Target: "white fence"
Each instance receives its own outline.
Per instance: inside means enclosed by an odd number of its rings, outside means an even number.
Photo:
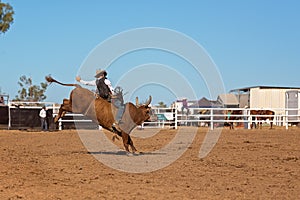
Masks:
[[[256,108],[249,109],[237,108],[189,108],[189,113],[187,114],[186,112],[182,113],[176,109],[166,108],[153,108],[152,111],[151,121],[144,123],[141,128],[172,128],[176,129],[180,126],[209,126],[211,130],[226,123],[246,123],[249,130],[252,123],[257,123],[261,122],[265,124],[270,124],[271,120],[257,120],[256,117],[272,117],[269,115],[250,115],[250,110],[271,110],[275,112],[274,118],[272,122],[277,126],[285,126],[287,130],[291,124],[295,124],[300,123],[300,109],[274,109],[270,108],[266,109]],[[72,119],[68,120],[64,119],[59,119],[59,130],[62,130],[63,123],[74,122],[91,122],[91,120],[81,119]],[[230,119],[226,119],[227,116],[226,111],[241,110],[243,114],[239,115],[230,115],[231,118],[235,117],[240,118],[235,120]],[[83,116],[80,114],[76,114],[68,113],[67,116]],[[289,114],[290,111],[297,111],[297,114]],[[200,114],[204,112],[204,111],[208,114]]]
[[[300,109],[287,109],[261,108],[253,108],[249,109],[239,108],[189,108],[189,110],[182,113],[176,109],[162,108],[153,108],[152,111],[154,115],[163,115],[174,116],[172,120],[166,119],[161,118],[156,121],[152,122],[145,122],[143,127],[146,127],[152,124],[156,123],[158,128],[164,128],[166,124],[170,126],[169,127],[177,129],[178,126],[187,126],[191,125],[198,126],[208,126],[212,129],[216,128],[216,127],[225,123],[245,123],[246,127],[250,129],[252,123],[257,123],[261,122],[263,123],[270,124],[271,120],[257,120],[257,117],[273,117],[272,121],[274,125],[279,126],[285,126],[287,130],[291,124],[296,124],[300,123]],[[275,112],[275,115],[250,115],[250,110],[270,110]],[[237,110],[241,111],[242,114],[236,115],[231,114],[229,118],[239,118],[234,120],[230,119],[226,119],[228,110],[232,111]],[[295,113],[297,114],[290,114]]]
[[[268,120],[257,120],[256,117],[271,117],[268,115],[250,115],[250,110],[270,110],[275,112],[274,118],[272,122],[277,126],[285,126],[287,130],[291,124],[296,124],[300,123],[300,109],[292,109],[280,108],[282,109],[274,108],[253,108],[249,109],[237,108],[191,108],[187,111],[182,112],[174,108],[152,108],[152,112],[151,121],[143,124],[142,128],[165,128],[165,127],[178,129],[178,126],[208,126],[213,129],[222,124],[231,122],[236,123],[243,123],[247,124],[248,129],[252,123],[256,123],[261,122],[269,125],[270,121]],[[53,116],[57,115],[59,107],[57,107],[51,102],[9,102],[9,109],[17,106],[26,107],[39,108],[43,105],[47,105],[47,107],[53,109]],[[67,113],[66,117],[67,116],[78,117],[75,119],[59,119],[59,129],[61,130],[63,126],[63,123],[76,122],[93,122],[88,119],[77,119],[79,117],[84,115],[78,114]],[[227,116],[226,111],[230,110],[233,111],[235,110],[239,110],[243,113],[239,115],[230,115],[230,117],[237,117],[240,119],[230,120],[225,119]]]
[[[12,126],[11,122],[13,117],[11,113],[11,109],[19,108],[22,109],[40,109],[43,107],[41,106],[46,106],[47,109],[53,109],[53,113],[54,112],[56,107],[55,108],[55,103],[51,102],[33,102],[15,101],[8,101],[8,105],[7,103],[8,109],[8,128],[9,130]]]

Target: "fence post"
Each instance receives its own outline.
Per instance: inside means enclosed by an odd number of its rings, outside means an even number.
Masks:
[[[10,113],[11,106],[11,102],[8,102],[8,117],[9,117],[8,121],[9,119],[8,124],[8,129],[12,128],[11,127],[11,111]]]
[[[285,117],[286,121],[285,119],[286,125],[286,130],[288,130],[288,110],[285,110]]]
[[[210,118],[210,130],[213,130],[214,128],[213,115],[213,109],[211,109],[210,115],[211,113]]]
[[[62,122],[60,118],[59,121],[59,130],[62,130]]]
[[[247,115],[248,125],[248,129],[251,129],[251,119],[250,110],[247,110]]]
[[[174,115],[173,113],[175,120],[174,118],[175,123],[174,127],[175,125],[175,129],[179,128],[177,126],[177,121],[178,123],[177,119],[178,121],[177,109],[175,108],[173,109]]]

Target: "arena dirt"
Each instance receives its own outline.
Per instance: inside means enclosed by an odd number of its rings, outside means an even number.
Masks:
[[[157,171],[146,173],[128,173],[115,170],[103,164],[94,158],[84,147],[75,130],[69,130],[50,132],[33,132],[14,130],[0,130],[0,199],[173,199],[300,199],[300,129],[294,127],[288,130],[278,127],[271,131],[265,127],[261,130],[248,130],[240,129],[232,130],[224,129],[218,142],[208,156],[203,159],[199,159],[198,154],[207,129],[199,128],[191,146],[180,158],[170,165]],[[136,148],[141,151],[148,152],[158,149],[167,144],[176,135],[176,130],[162,130],[151,138],[133,138]],[[114,142],[122,148],[121,140]],[[187,131],[192,128],[184,127]],[[109,138],[113,135],[106,133]]]

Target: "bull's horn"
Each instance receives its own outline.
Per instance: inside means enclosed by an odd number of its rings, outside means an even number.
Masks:
[[[136,106],[140,105],[139,104],[139,101],[137,96],[136,98]]]
[[[147,106],[151,103],[152,99],[151,95],[150,95],[148,100],[145,104],[145,106]]]

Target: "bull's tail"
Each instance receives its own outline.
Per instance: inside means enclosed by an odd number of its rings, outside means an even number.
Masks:
[[[78,84],[68,84],[62,83],[54,79],[49,75],[50,76],[47,76],[45,77],[46,81],[50,83],[54,82],[64,86],[74,86],[78,88],[78,87],[82,87]]]

